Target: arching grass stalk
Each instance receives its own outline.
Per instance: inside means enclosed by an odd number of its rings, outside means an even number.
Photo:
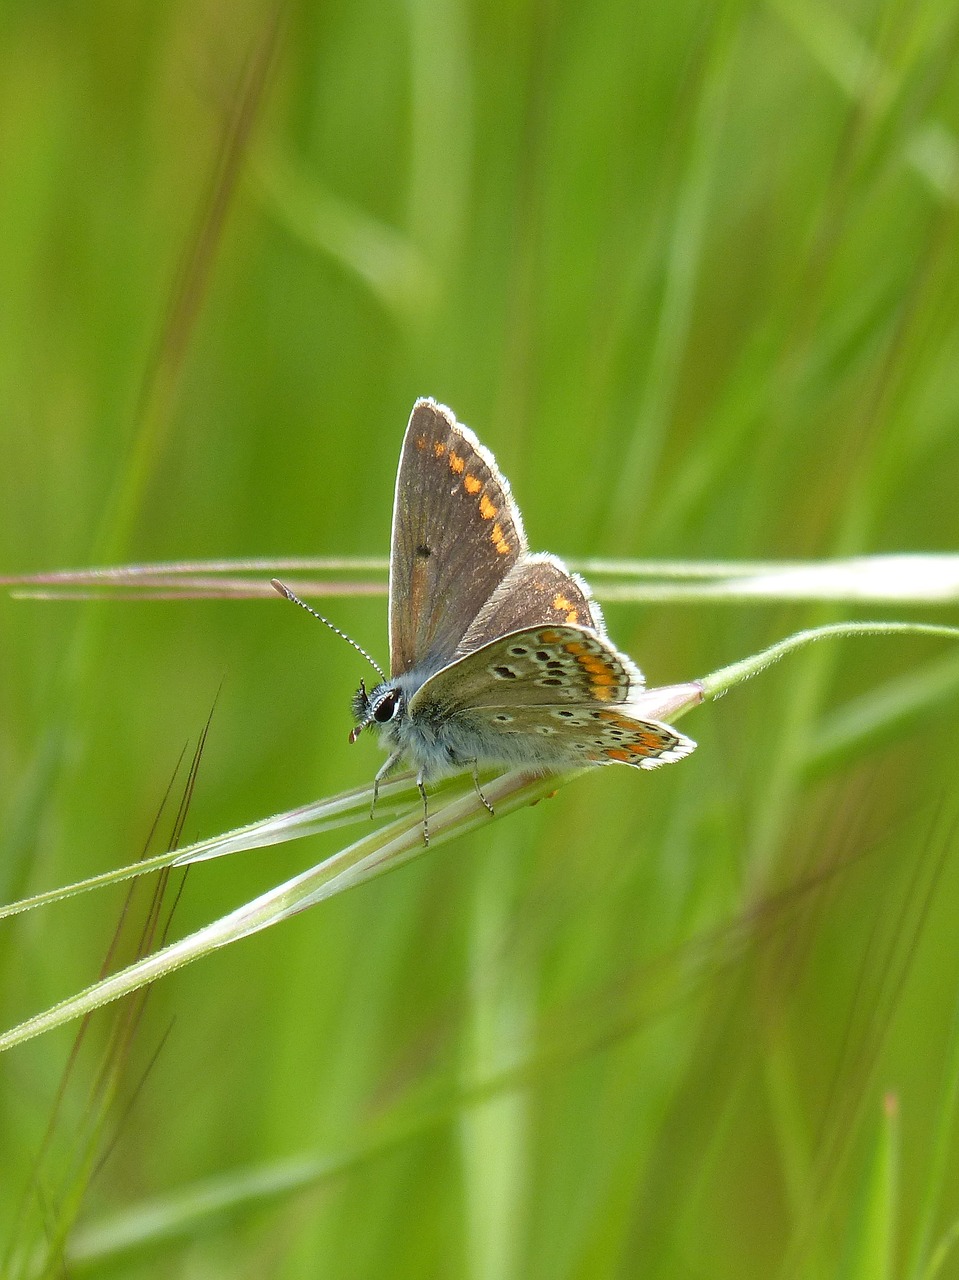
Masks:
[[[959,636],[959,628],[935,624],[892,622],[854,622],[831,624],[800,631],[750,657],[720,669],[701,680],[705,700],[715,700],[737,685],[754,676],[790,653],[822,638],[898,634],[920,634],[954,638]]]
[[[411,774],[381,787],[379,814],[393,814],[393,821],[343,848],[316,865],[199,930],[58,1003],[0,1036],[1,1052],[134,991],[207,954],[282,921],[315,904],[424,855],[422,807]],[[166,866],[182,865],[300,838],[368,818],[372,788],[368,785],[156,857],[0,908],[0,916],[16,914]],[[958,627],[902,622],[861,622],[835,624],[801,631],[756,654],[693,682],[645,691],[638,712],[651,718],[677,720],[698,703],[714,700],[796,649],[823,638],[894,634],[923,635],[959,639]],[[429,850],[491,820],[468,777],[454,780],[431,795]],[[517,769],[482,784],[497,819],[548,795],[577,774],[537,776]]]

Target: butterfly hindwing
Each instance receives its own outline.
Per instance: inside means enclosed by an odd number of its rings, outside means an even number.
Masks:
[[[560,560],[547,554],[523,555],[515,563],[480,611],[459,644],[455,655],[459,657],[509,633],[546,624],[576,625],[602,633],[604,629],[602,615],[585,582],[569,572]]]
[[[477,708],[470,712],[471,721],[484,738],[491,734],[503,739],[503,757],[534,762],[538,760],[551,767],[577,767],[589,764],[621,763],[647,769],[681,759],[695,749],[695,743],[669,726],[658,721],[637,719],[621,707],[599,708],[595,706],[570,704],[562,707],[522,706]]]
[[[528,551],[520,514],[491,454],[455,418],[449,409],[425,398],[415,403],[402,447],[395,492],[390,570],[390,631],[391,673],[394,678],[420,663],[431,669],[450,661],[467,630],[516,562]]]
[[[630,659],[617,651],[606,637],[583,627],[547,625],[516,631],[491,642],[450,664],[425,681],[409,702],[409,714],[414,717],[423,712],[450,714],[461,708],[533,706],[560,707],[576,704],[612,706],[626,702],[630,695],[643,689],[642,674]]]

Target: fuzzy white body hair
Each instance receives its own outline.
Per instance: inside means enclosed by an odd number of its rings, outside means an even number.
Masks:
[[[573,767],[582,763],[561,740],[538,739],[534,746],[520,737],[508,737],[496,731],[463,709],[452,712],[440,708],[418,711],[414,717],[408,711],[408,703],[425,681],[421,672],[410,671],[399,676],[371,692],[371,700],[387,689],[399,689],[402,700],[394,717],[385,724],[376,725],[382,746],[393,756],[406,759],[424,782],[461,772],[476,765],[527,766],[544,770]]]

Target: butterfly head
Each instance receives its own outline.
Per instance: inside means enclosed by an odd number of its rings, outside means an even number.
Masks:
[[[370,725],[383,726],[395,720],[400,713],[404,700],[403,692],[394,684],[385,681],[368,691],[362,680],[359,687],[353,697],[352,704],[353,715],[357,723],[350,734],[350,743],[355,742],[361,732]]]

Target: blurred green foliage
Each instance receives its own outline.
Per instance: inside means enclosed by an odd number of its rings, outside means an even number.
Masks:
[[[198,556],[384,554],[400,434],[415,395],[441,398],[490,445],[514,486],[533,544],[561,554],[733,559],[955,549],[959,527],[959,8],[953,0],[769,0],[768,4],[413,0],[401,5],[167,4],[7,0],[0,17],[0,572]],[[691,761],[650,776],[604,769],[535,808],[163,982],[153,991],[80,1216],[89,1223],[168,1193],[197,1208],[179,1237],[124,1256],[122,1275],[528,1278],[883,1276],[959,1275],[948,1232],[959,1216],[951,1106],[957,1068],[957,669],[936,642],[888,639],[820,646],[682,724],[701,744]],[[5,900],[128,861],[142,848],[183,741],[195,739],[223,682],[185,838],[212,833],[369,778],[379,761],[370,741],[348,750],[349,697],[363,671],[354,653],[280,602],[87,604],[0,602],[0,885]],[[1,1237],[35,1242],[66,1201],[92,1066],[76,1070],[28,1210],[22,1207],[70,1044],[57,1034],[0,1060]],[[698,676],[797,628],[857,610],[716,606],[607,610],[610,630],[657,684]],[[94,979],[121,902],[103,895],[2,926],[3,1024],[8,1025]],[[323,840],[193,870],[174,924],[185,932],[336,846]],[[239,1176],[303,1154],[321,1162],[306,1192],[239,1195]],[[342,599],[326,609],[378,656],[386,655],[385,602]],[[213,1176],[236,1188],[240,1209],[206,1217],[196,1181]],[[956,610],[908,614],[955,622]]]

